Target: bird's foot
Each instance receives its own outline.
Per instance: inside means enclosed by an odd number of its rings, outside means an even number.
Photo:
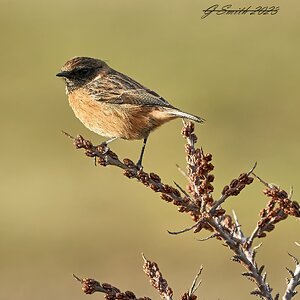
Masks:
[[[117,139],[118,138],[115,137],[111,138],[103,142],[99,145],[97,147],[98,151],[102,154],[104,155],[108,153],[110,149],[108,146],[108,144]]]
[[[143,169],[142,162],[140,159],[136,164],[136,166],[138,170],[138,171],[142,171]]]
[[[107,144],[108,143],[104,142],[96,146],[97,151],[102,155],[106,155],[109,151],[110,149]],[[94,159],[94,165],[97,166],[97,156],[95,156]]]
[[[96,146],[97,150],[103,155],[107,154],[109,152],[110,148],[108,146],[107,142],[104,142]]]

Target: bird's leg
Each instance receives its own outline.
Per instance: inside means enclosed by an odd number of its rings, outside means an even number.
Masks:
[[[102,144],[108,145],[108,144],[117,139],[117,137],[113,137],[104,142]]]
[[[141,151],[139,159],[137,163],[137,167],[140,169],[142,169],[142,161],[146,145],[148,137],[149,136],[145,137],[143,141],[143,145]]]
[[[113,141],[117,139],[117,137],[113,137],[109,139],[108,140],[103,142],[103,143],[100,144],[105,147],[105,151],[102,153],[105,154],[107,153],[109,149],[107,145]]]
[[[115,137],[108,139],[108,140],[101,143],[100,146],[106,147],[104,148],[104,152],[103,150],[102,153],[104,156],[108,151],[109,149],[107,145],[113,141],[117,139],[117,137]],[[97,165],[96,160],[96,156],[95,159],[95,166]]]

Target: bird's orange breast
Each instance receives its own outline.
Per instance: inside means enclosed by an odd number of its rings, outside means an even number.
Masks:
[[[110,138],[115,137],[126,139],[141,139],[146,137],[154,129],[166,122],[174,118],[165,111],[153,107],[129,104],[114,104],[103,101],[96,101],[82,89],[78,89],[69,94],[69,103],[78,119],[89,129],[102,136]]]

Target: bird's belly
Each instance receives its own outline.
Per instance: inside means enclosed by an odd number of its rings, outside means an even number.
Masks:
[[[162,124],[166,121],[157,119],[152,117],[152,112],[153,108],[149,107],[144,107],[136,105],[120,104],[113,104],[94,100],[89,97],[82,94],[74,93],[69,94],[69,103],[78,119],[90,130],[102,136],[110,138],[114,137],[132,140],[145,138],[154,129]]]

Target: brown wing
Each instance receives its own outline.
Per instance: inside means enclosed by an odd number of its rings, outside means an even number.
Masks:
[[[130,104],[152,106],[159,106],[173,108],[171,104],[162,97],[155,92],[145,87],[133,79],[125,75],[114,70],[112,70],[110,74],[108,74],[100,79],[93,81],[89,86],[89,92],[93,97],[96,101],[104,101],[109,103],[122,104]]]
[[[138,90],[131,90],[125,91],[121,94],[120,99],[120,104],[133,104],[137,105],[154,106],[158,106],[172,108],[174,107],[163,98],[159,96],[155,96],[158,94],[154,94],[147,90],[140,89]]]

